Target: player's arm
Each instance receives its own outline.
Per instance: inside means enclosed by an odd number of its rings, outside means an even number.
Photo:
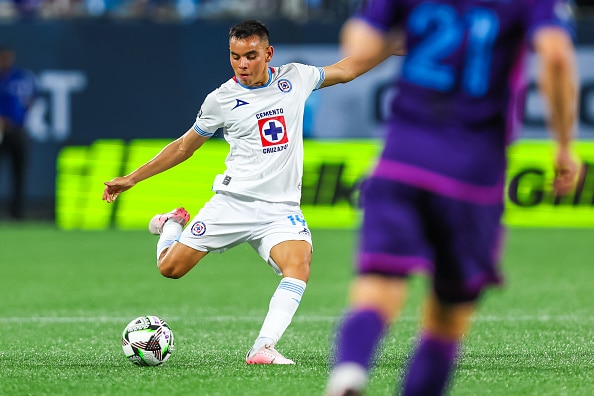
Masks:
[[[404,33],[397,31],[391,32],[387,34],[376,29],[367,23],[359,19],[354,18],[348,21],[344,27],[341,36],[341,42],[342,50],[346,57],[340,61],[332,65],[324,67],[325,75],[325,79],[320,88],[351,81],[379,64],[392,55],[405,55],[405,46]]]
[[[190,158],[193,154],[208,138],[195,132],[191,127],[186,133],[176,140],[164,147],[155,157],[126,176],[116,178],[106,183],[102,199],[108,202],[113,202],[119,194],[129,189],[139,182],[171,168]]]
[[[547,103],[549,111],[549,127],[557,143],[557,153],[555,163],[555,174],[554,187],[557,192],[563,194],[571,191],[574,186],[578,170],[578,166],[572,154],[572,143],[574,139],[574,130],[577,114],[577,101],[575,51],[570,35],[563,29],[556,27],[544,27],[536,31],[533,38],[535,50],[541,63],[541,68],[539,77],[539,87]]]

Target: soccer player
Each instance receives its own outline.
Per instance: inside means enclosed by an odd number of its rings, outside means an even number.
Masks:
[[[392,51],[370,63],[342,60],[331,66],[320,67],[291,63],[278,67],[269,67],[275,49],[269,44],[269,30],[260,21],[248,20],[233,26],[229,34],[230,62],[235,75],[206,97],[191,128],[182,136],[168,145],[151,160],[128,175],[106,182],[103,199],[111,203],[122,193],[141,181],[177,165],[186,160],[220,128],[224,128],[224,137],[231,147],[226,160],[226,171],[215,178],[213,188],[216,193],[184,230],[191,216],[182,208],[153,217],[148,230],[160,236],[157,246],[158,267],[162,275],[172,278],[181,278],[210,252],[222,252],[244,242],[249,243],[258,253],[282,278],[270,301],[269,308],[258,337],[246,357],[247,364],[294,364],[274,348],[291,321],[299,305],[309,277],[312,252],[311,235],[300,206],[303,153],[303,118],[305,101],[313,90],[352,80],[397,51]]]
[[[25,216],[26,188],[26,171],[28,159],[29,140],[25,126],[26,117],[38,93],[36,79],[32,72],[26,69],[15,67],[16,52],[8,46],[0,46],[0,164],[6,158],[10,160],[12,181],[11,182],[9,215],[14,219],[21,219]]]
[[[479,0],[451,1],[369,0],[344,26],[341,38],[344,53],[356,61],[373,62],[391,42],[386,33],[398,27],[405,30],[407,53],[396,81],[397,92],[391,104],[392,116],[388,122],[384,149],[374,171],[363,185],[362,198],[364,213],[357,264],[358,271],[351,288],[349,309],[340,322],[333,347],[332,366],[326,389],[326,395],[355,395],[363,392],[379,344],[404,303],[408,276],[417,271],[429,272],[431,281],[416,345],[406,368],[401,387],[403,395],[439,395],[444,393],[454,370],[463,335],[467,333],[476,304],[486,287],[502,282],[498,263],[502,231],[501,222],[506,162],[506,146],[510,141],[518,105],[516,98],[522,74],[521,63],[527,49],[533,48],[540,62],[539,84],[549,108],[549,125],[556,142],[553,189],[559,194],[573,190],[578,166],[571,151],[576,116],[576,99],[572,18],[566,2],[559,0]]]

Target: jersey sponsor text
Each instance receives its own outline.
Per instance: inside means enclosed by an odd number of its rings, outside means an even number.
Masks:
[[[275,109],[266,111],[256,114],[256,117],[258,120],[263,118],[265,117],[269,117],[283,114],[284,112],[282,108],[278,108],[280,109]]]
[[[277,152],[279,152],[287,149],[288,145],[289,144],[284,144],[284,145],[269,147],[267,147],[263,148],[262,152],[265,154]]]

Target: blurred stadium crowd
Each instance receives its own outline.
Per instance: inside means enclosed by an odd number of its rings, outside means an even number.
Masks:
[[[346,18],[358,4],[360,0],[0,0],[0,23],[6,23],[36,19],[50,20],[54,19],[101,18],[151,20],[158,22],[190,22],[201,19],[230,18],[282,18],[304,22],[311,20],[334,22]]]
[[[318,21],[331,23],[344,20],[363,0],[0,0],[0,23],[7,23],[38,19],[45,20],[87,18],[105,18],[139,20],[148,20],[167,23],[190,22],[201,19],[248,18],[246,17],[288,19],[298,22]],[[594,15],[594,0],[578,0],[574,2],[578,10],[578,16],[585,14]]]

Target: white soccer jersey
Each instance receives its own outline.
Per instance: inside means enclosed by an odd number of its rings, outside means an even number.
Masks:
[[[224,137],[230,146],[230,151],[225,161],[227,171],[222,175],[217,175],[213,184],[213,191],[227,191],[271,202],[291,202],[300,203],[303,168],[303,119],[305,102],[313,90],[318,89],[326,77],[322,68],[293,63],[269,69],[269,82],[263,87],[245,87],[234,78],[230,79],[206,97],[195,121],[194,130],[202,136],[211,136],[221,127],[224,131]]]

